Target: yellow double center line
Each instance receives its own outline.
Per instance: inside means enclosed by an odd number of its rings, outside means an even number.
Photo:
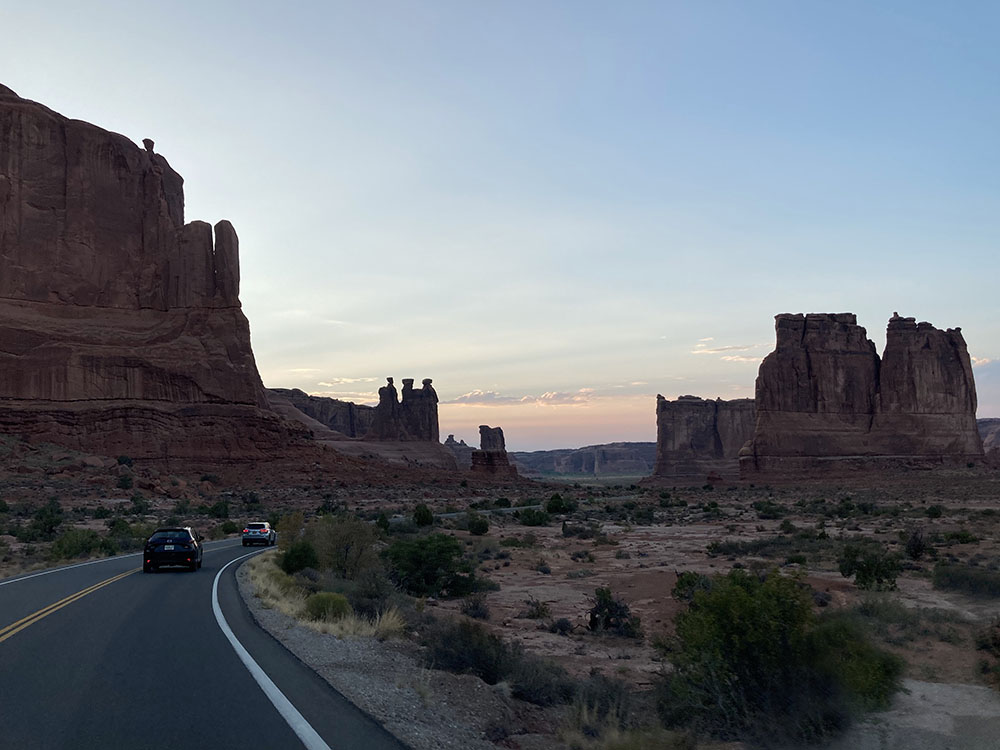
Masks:
[[[105,580],[73,594],[9,625],[0,630],[0,642],[4,641],[26,628],[62,608],[76,601],[137,571],[139,569],[133,569]]]

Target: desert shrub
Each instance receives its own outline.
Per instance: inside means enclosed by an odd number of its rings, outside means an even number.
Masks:
[[[94,510],[93,517],[96,519],[106,519],[112,516],[112,512],[110,508],[100,505]]]
[[[779,530],[780,530],[782,534],[792,534],[798,531],[798,527],[795,526],[793,522],[788,519],[784,519],[779,526]]]
[[[220,529],[222,534],[233,534],[239,532],[240,528],[234,521],[230,520],[226,520],[221,524]]]
[[[220,477],[214,474],[204,474],[200,476],[200,481],[215,485],[219,485],[222,483]]]
[[[0,513],[6,513],[10,511],[10,507],[6,501],[0,498]]]
[[[354,579],[345,579],[332,575],[327,575],[322,578],[321,583],[324,590],[332,591],[346,596],[354,612],[371,620],[375,619],[390,609],[397,591],[380,566],[364,569]]]
[[[592,523],[575,524],[564,520],[561,528],[561,532],[564,537],[574,537],[582,539],[589,539],[596,538],[600,533],[600,528],[598,524]]]
[[[493,506],[496,508],[511,508],[511,502],[508,498],[504,497],[499,497],[494,501]]]
[[[596,561],[592,553],[588,550],[577,550],[572,552],[570,556],[573,561],[579,562],[592,563]]]
[[[305,522],[303,512],[294,512],[280,517],[275,524],[271,524],[276,528],[278,547],[282,551],[287,551],[293,542],[300,540],[304,532]]]
[[[136,515],[144,515],[148,513],[150,509],[150,502],[139,493],[135,493],[131,498],[131,512]]]
[[[474,619],[485,620],[490,620],[490,611],[484,595],[480,594],[474,594],[467,597],[463,600],[460,610],[463,614]]]
[[[806,555],[802,554],[793,554],[786,557],[785,562],[786,564],[790,564],[804,565],[807,563],[807,559]]]
[[[844,577],[854,577],[855,586],[864,590],[894,590],[896,586],[896,578],[901,571],[899,556],[888,552],[882,545],[846,544],[838,560],[839,570]]]
[[[624,600],[613,596],[609,587],[596,588],[592,606],[589,612],[588,627],[591,631],[602,632],[610,632],[625,637],[636,638],[641,637],[642,633],[639,617],[632,614],[628,605]]]
[[[489,529],[489,521],[486,517],[479,514],[474,514],[470,513],[467,520],[468,530],[472,535],[481,536],[485,535]]]
[[[549,660],[521,654],[519,659],[515,661],[511,674],[506,678],[510,681],[512,697],[541,706],[549,706],[567,702],[574,696],[576,685],[564,668]]]
[[[354,516],[339,513],[323,515],[316,519],[305,527],[304,538],[312,545],[318,556],[319,568],[331,571],[341,578],[352,579],[366,569],[379,564],[375,548],[378,533],[372,525]]]
[[[319,559],[315,549],[310,542],[303,540],[291,542],[286,551],[280,557],[280,566],[284,572],[290,575],[307,568],[317,568],[319,564]]]
[[[118,477],[116,485],[118,489],[132,489],[134,482],[133,478],[127,474],[123,474]]]
[[[390,575],[406,592],[416,596],[438,595],[453,596],[462,596],[472,592],[476,586],[476,581],[469,568],[462,560],[462,547],[458,540],[444,534],[434,534],[417,539],[396,541],[384,552],[390,567]]]
[[[943,535],[943,540],[949,544],[970,544],[979,542],[979,538],[966,530],[962,529],[961,530],[948,532]]]
[[[346,597],[340,594],[329,592],[318,592],[310,595],[306,598],[304,604],[306,616],[312,620],[320,620],[333,621],[343,618],[351,613],[351,608]]]
[[[64,559],[90,555],[97,552],[107,555],[113,555],[116,551],[114,544],[110,540],[102,538],[97,532],[90,529],[71,528],[62,533],[53,543],[50,553],[53,559]]]
[[[426,504],[420,503],[415,508],[413,514],[413,520],[416,526],[420,527],[433,525],[434,520],[433,513]]]
[[[495,684],[512,673],[516,663],[521,657],[521,648],[516,644],[508,644],[478,623],[463,620],[453,623],[438,622],[425,630],[423,642],[427,648],[426,655],[428,666],[462,674],[474,674],[489,684]]]
[[[928,545],[925,540],[923,530],[917,529],[910,533],[905,542],[905,551],[907,556],[912,560],[919,560],[928,550]]]
[[[568,700],[573,695],[573,683],[562,668],[550,662],[534,657],[526,656],[519,644],[507,642],[478,623],[463,620],[458,622],[435,622],[424,632],[423,643],[427,648],[425,657],[430,667],[462,674],[474,674],[490,685],[505,680],[510,683],[513,697],[541,705],[550,705]]]
[[[376,520],[376,526],[384,532],[389,532],[390,528],[390,522],[388,516],[384,512],[380,512]]]
[[[548,513],[542,510],[530,508],[526,508],[520,511],[520,522],[526,526],[546,526],[550,521],[550,517]]]
[[[570,721],[581,731],[584,736],[595,737],[617,732],[626,728],[629,724],[632,711],[632,696],[626,684],[620,680],[609,678],[599,673],[594,673],[577,685],[572,705],[570,709]]]
[[[549,632],[565,636],[570,634],[573,629],[573,623],[567,618],[559,618],[550,623],[548,628]]]
[[[1000,572],[964,565],[939,563],[934,566],[932,578],[934,588],[946,590],[953,590],[977,597],[995,597],[1000,596]]]
[[[927,507],[925,511],[926,516],[931,519],[937,519],[942,517],[944,509],[942,505],[936,504]]]
[[[545,511],[550,514],[568,513],[577,510],[577,503],[571,499],[564,499],[557,493],[551,496],[549,500],[545,502]]]
[[[58,527],[62,524],[64,517],[63,510],[58,500],[53,497],[43,506],[34,513],[30,526],[31,531],[35,533],[33,539],[22,539],[22,541],[49,540],[53,538]]]
[[[530,596],[525,600],[526,609],[519,614],[519,617],[530,619],[544,619],[550,616],[550,608],[546,603]]]
[[[551,574],[551,567],[544,558],[539,558],[536,562],[534,568],[538,572],[547,575]]]
[[[757,511],[758,517],[763,520],[771,520],[781,518],[785,515],[785,509],[781,505],[769,500],[762,500],[752,503],[753,510]]]
[[[500,540],[500,545],[504,547],[529,548],[535,546],[537,542],[537,538],[534,534],[529,532],[519,537],[507,537]]]
[[[845,728],[857,711],[885,707],[899,683],[903,663],[896,657],[875,648],[856,624],[846,618],[816,618],[808,589],[796,579],[773,572],[762,578],[739,569],[712,579],[710,590],[695,590],[690,607],[675,619],[676,635],[657,644],[674,667],[661,681],[658,710],[667,726],[687,726],[727,739],[773,744],[818,741]]]
[[[129,466],[133,466],[133,459],[127,455],[121,455],[117,457],[117,463],[120,465]]]
[[[694,596],[697,591],[710,591],[712,587],[712,583],[713,579],[708,576],[691,571],[682,571],[677,574],[677,579],[672,594],[674,598],[684,602],[691,602]]]

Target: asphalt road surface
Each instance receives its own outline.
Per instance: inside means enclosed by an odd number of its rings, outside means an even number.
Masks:
[[[238,563],[226,565],[249,553],[237,540],[206,543],[202,570],[165,569],[158,574],[142,574],[139,555],[124,556],[0,581],[0,748],[15,750],[157,749],[224,748],[339,750],[398,750],[404,746],[345,699],[254,624],[237,592],[234,573]]]

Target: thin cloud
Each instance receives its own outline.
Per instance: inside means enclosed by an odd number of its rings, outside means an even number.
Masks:
[[[441,403],[448,404],[472,405],[481,406],[538,405],[550,406],[582,404],[590,401],[597,396],[594,388],[581,388],[576,391],[566,392],[550,391],[540,395],[506,396],[494,391],[475,390]]]
[[[971,358],[973,367],[979,367],[987,365],[992,363],[997,360],[990,358],[979,358],[972,356]]]
[[[369,378],[334,378],[329,381],[322,381],[318,383],[318,385],[332,388],[340,385],[358,383],[375,382],[375,378],[367,377]]]
[[[515,397],[504,396],[497,392],[493,391],[474,390],[461,395],[454,399],[441,402],[447,404],[463,404],[492,405],[518,403],[522,400]]]
[[[761,357],[737,355],[726,355],[719,358],[724,361],[738,362],[757,363],[761,361]]]
[[[322,391],[310,394],[316,396],[327,397],[343,401],[349,401],[357,403],[370,402],[378,401],[377,393],[373,392],[337,391]]]
[[[749,351],[756,348],[759,345],[736,345],[711,348],[702,348],[705,346],[699,343],[695,349],[690,352],[693,354],[720,354],[733,351]]]

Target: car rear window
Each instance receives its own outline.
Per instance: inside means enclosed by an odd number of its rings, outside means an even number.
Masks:
[[[261,523],[249,523],[247,528],[254,529],[261,529],[266,528],[265,524]]]
[[[177,531],[165,531],[155,532],[150,538],[150,542],[167,543],[184,543],[189,542],[191,538],[188,532],[179,530]]]

